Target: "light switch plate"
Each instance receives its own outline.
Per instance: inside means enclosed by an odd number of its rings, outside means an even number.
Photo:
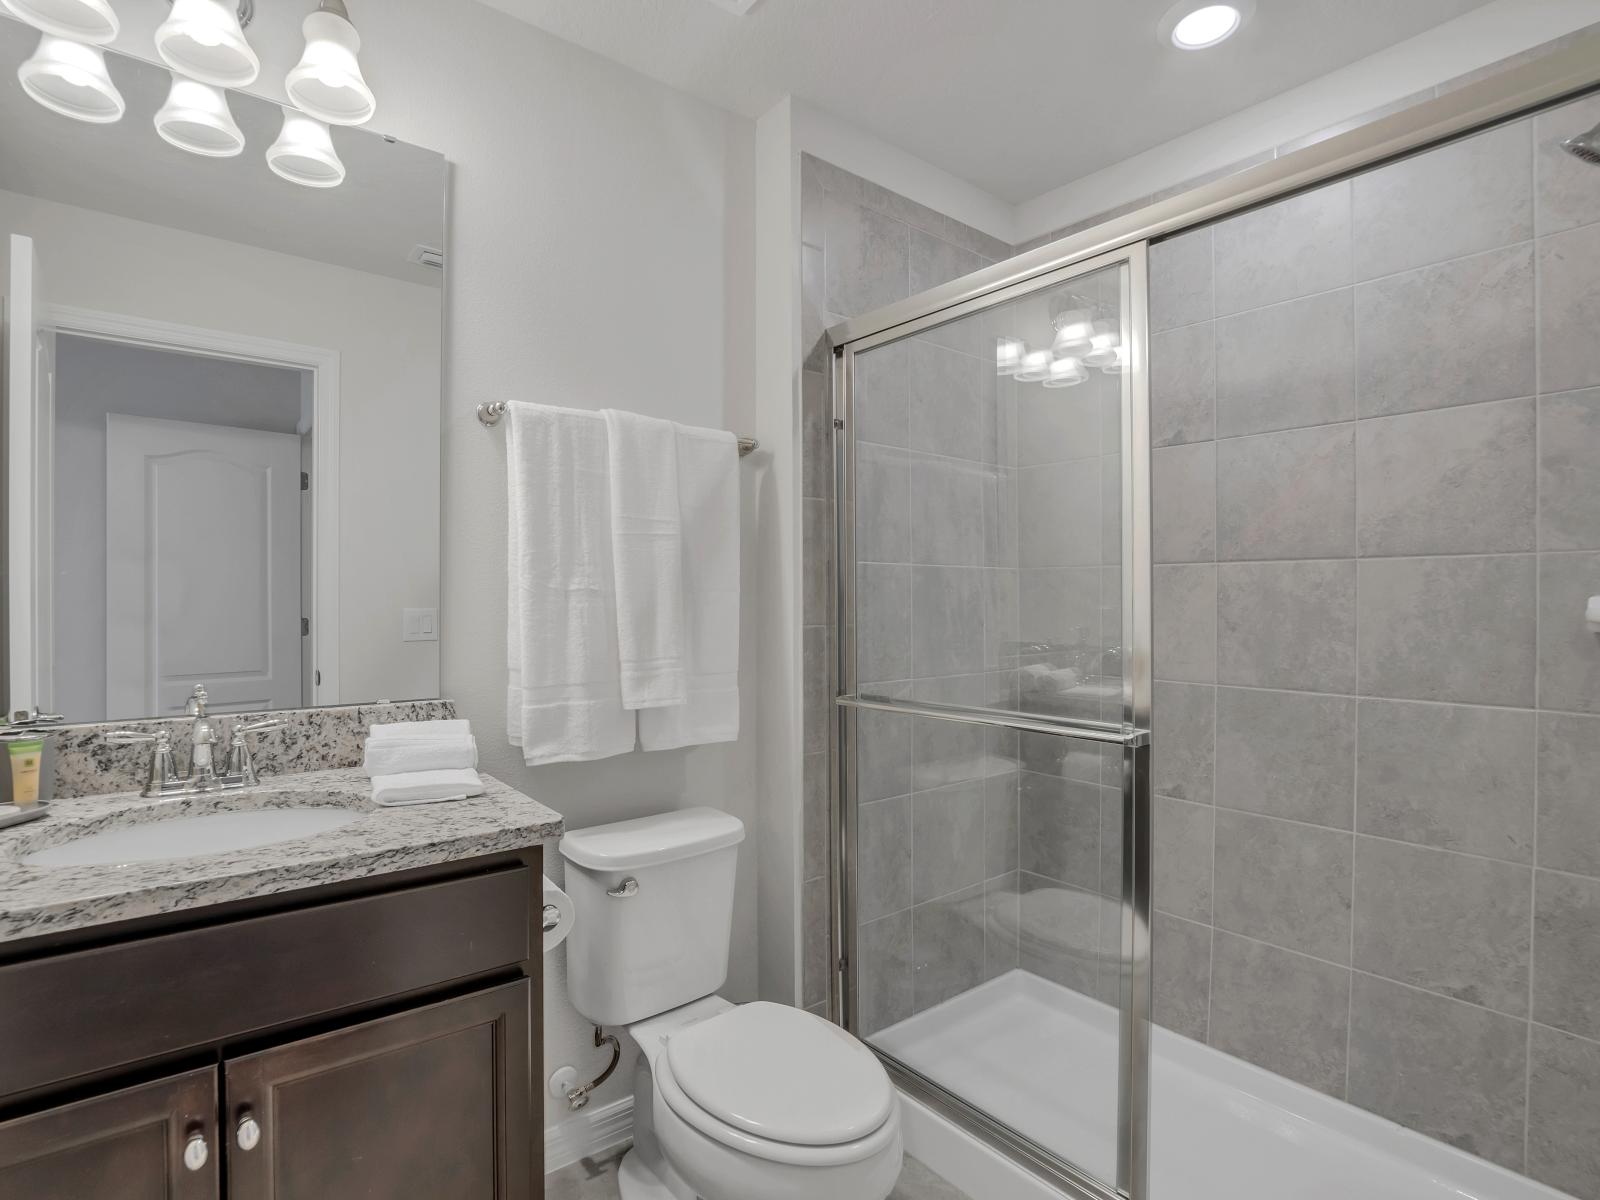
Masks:
[[[438,631],[437,610],[430,608],[403,608],[402,640],[406,642],[438,641]]]

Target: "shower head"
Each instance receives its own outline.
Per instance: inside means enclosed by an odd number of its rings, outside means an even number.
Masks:
[[[1593,128],[1567,139],[1561,143],[1561,147],[1569,153],[1582,160],[1593,165],[1600,165],[1600,124]]]

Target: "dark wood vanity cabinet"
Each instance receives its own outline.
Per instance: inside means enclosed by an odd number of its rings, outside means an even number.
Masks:
[[[165,922],[142,935],[0,963],[0,1157],[0,1200],[412,1200],[529,1200],[540,1193],[543,1138],[538,1106],[540,1049],[539,853],[532,851],[445,878],[425,872],[380,890],[361,890],[185,928]]]

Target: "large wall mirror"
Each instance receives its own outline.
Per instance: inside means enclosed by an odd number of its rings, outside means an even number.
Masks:
[[[336,187],[307,187],[275,175],[264,158],[285,120],[277,104],[235,92],[227,97],[246,147],[234,157],[203,157],[166,143],[152,124],[173,82],[165,68],[112,53],[105,57],[127,111],[113,124],[91,124],[49,111],[25,94],[16,73],[40,41],[37,31],[0,16],[0,251],[5,259],[6,665],[8,711],[51,711],[77,723],[179,714],[197,682],[217,710],[274,709],[439,695],[439,449],[446,163],[440,155],[357,127],[331,130],[345,178]]]

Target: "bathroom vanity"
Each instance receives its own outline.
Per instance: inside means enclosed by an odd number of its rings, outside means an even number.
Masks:
[[[278,777],[237,795],[161,800],[125,793],[59,801],[50,819],[0,835],[0,1196],[102,1200],[404,1196],[524,1200],[540,1191],[541,842],[561,833],[560,815],[486,776],[488,795],[452,803],[377,810],[360,771],[344,769]],[[215,813],[339,808],[354,818],[327,832],[223,853],[107,866],[35,865],[27,857],[112,830]]]

